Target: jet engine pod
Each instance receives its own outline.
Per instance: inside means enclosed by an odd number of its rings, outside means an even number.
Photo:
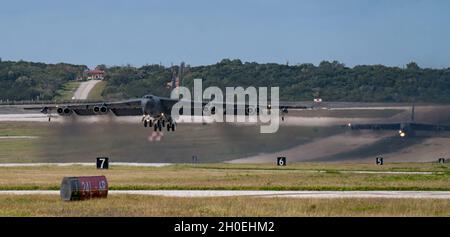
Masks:
[[[61,116],[68,116],[72,114],[73,112],[73,110],[67,107],[61,108],[63,107],[59,107],[58,109],[57,107],[57,113]]]
[[[100,108],[100,112],[101,114],[105,114],[109,111],[107,107],[105,106],[101,106]]]
[[[93,108],[93,112],[96,114],[104,114],[108,113],[109,109],[105,106],[103,105],[101,106],[94,106]]]

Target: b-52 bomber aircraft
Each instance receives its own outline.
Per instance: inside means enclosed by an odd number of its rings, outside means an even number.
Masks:
[[[167,127],[167,131],[175,131],[176,123],[171,115],[172,107],[181,100],[157,96],[149,94],[141,98],[114,102],[86,103],[79,103],[55,105],[39,107],[29,107],[23,109],[30,110],[39,110],[43,113],[48,115],[50,120],[54,111],[60,116],[70,116],[74,114],[81,116],[98,115],[105,115],[111,112],[117,116],[137,116],[142,115],[142,122],[145,127],[153,127],[154,131],[161,131],[163,127]],[[201,105],[202,115],[214,115],[216,106],[207,106],[209,102],[203,102],[195,103],[192,101],[183,101],[188,103],[192,102],[191,110],[194,115],[193,109]],[[241,106],[234,104],[234,114],[237,115],[239,109],[245,109],[244,115],[259,114],[262,108],[246,105]],[[275,109],[279,109],[283,121],[284,119],[284,114],[288,113],[288,109],[300,109],[301,111],[310,107],[302,106],[282,105],[281,102],[278,108],[274,108],[269,104],[266,109],[270,110]],[[222,104],[224,113],[226,112],[225,104]],[[183,115],[182,108],[178,114]]]
[[[411,116],[410,121],[405,122],[393,123],[383,123],[361,124],[352,124],[350,123],[346,126],[352,130],[391,130],[398,131],[398,135],[403,138],[416,135],[416,131],[429,131],[433,132],[450,131],[450,125],[430,124],[423,123],[419,123],[415,122],[414,113],[415,115],[415,108],[414,103],[411,110]]]

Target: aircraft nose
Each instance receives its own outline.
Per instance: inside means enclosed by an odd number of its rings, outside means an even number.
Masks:
[[[154,106],[154,100],[150,98],[148,100],[147,98],[144,102],[143,100],[143,107],[146,109],[152,109]]]

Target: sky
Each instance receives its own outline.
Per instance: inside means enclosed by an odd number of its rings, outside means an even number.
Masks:
[[[264,63],[268,62],[293,64],[308,63],[318,64],[324,60],[337,60],[348,66],[368,64],[379,64],[402,67],[413,60],[422,67],[441,68],[450,67],[450,1],[444,0],[286,0],[150,0],[146,1],[130,0],[82,0],[72,1],[50,0],[30,1],[20,0],[0,0],[0,59],[5,60],[20,60],[51,63],[62,62],[87,65],[93,67],[98,64],[139,66],[147,64],[162,64],[167,66],[184,61],[192,66],[213,64],[224,58],[239,59],[243,61]]]

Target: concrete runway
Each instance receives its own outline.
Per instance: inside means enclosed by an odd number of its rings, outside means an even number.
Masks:
[[[398,199],[402,198],[415,199],[450,199],[450,191],[253,191],[241,190],[237,191],[233,190],[115,190],[107,192],[111,195],[147,195],[154,196],[177,197],[257,197],[280,198],[320,198],[325,199],[348,198],[381,198]],[[0,195],[59,195],[60,191],[40,190],[21,191],[15,190],[7,190],[3,191],[0,191]]]
[[[48,116],[44,114],[38,113],[31,113],[29,114],[0,114],[0,122],[48,122]],[[56,119],[57,121],[61,119],[55,115],[53,115],[52,118],[54,120]]]

